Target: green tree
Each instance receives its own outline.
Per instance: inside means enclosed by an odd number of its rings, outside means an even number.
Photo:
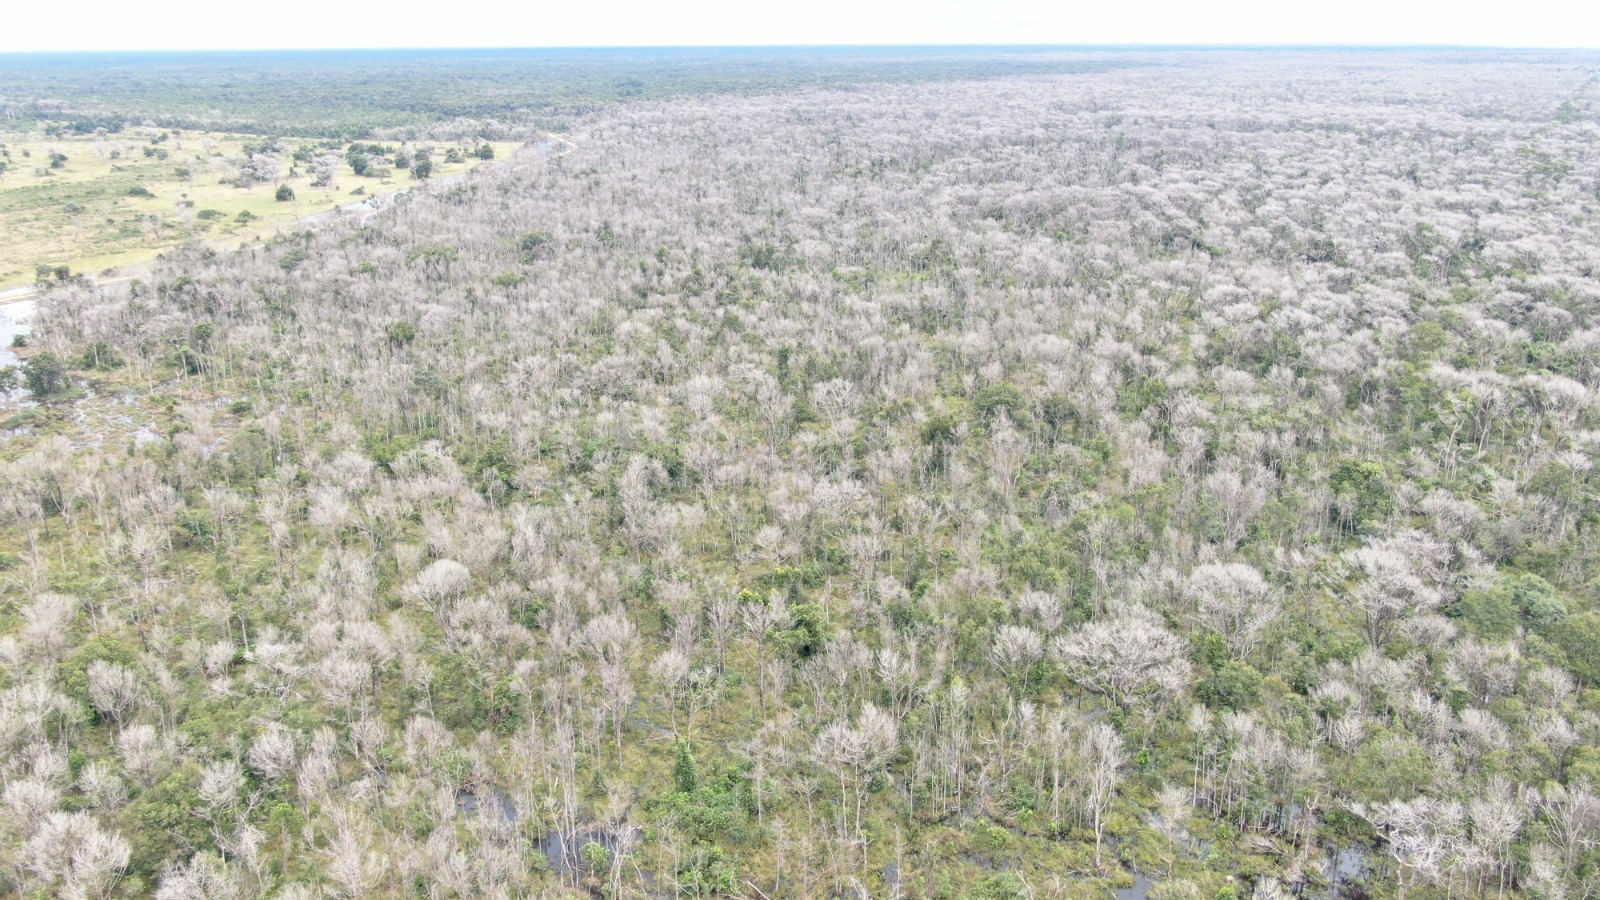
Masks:
[[[808,658],[821,650],[827,639],[822,610],[816,603],[799,603],[790,608],[790,628],[782,633],[780,640],[785,647],[801,659]]]
[[[1381,463],[1368,460],[1346,460],[1337,467],[1329,478],[1329,487],[1336,499],[1334,515],[1350,515],[1350,523],[1360,530],[1367,530],[1387,515],[1391,507],[1391,500],[1386,481],[1386,471]]]
[[[1213,670],[1212,674],[1198,684],[1195,691],[1203,703],[1215,709],[1237,710],[1248,709],[1258,701],[1264,679],[1259,672],[1247,663],[1224,661]]]
[[[551,234],[547,231],[539,231],[527,232],[518,237],[517,246],[523,256],[531,258],[541,250],[551,239]]]
[[[1449,334],[1437,323],[1430,321],[1422,321],[1412,326],[1405,337],[1405,349],[1411,360],[1423,360],[1432,359],[1449,345]]]
[[[24,379],[28,390],[38,397],[50,397],[63,391],[67,385],[66,367],[56,355],[47,351],[30,358],[24,365]]]
[[[1455,617],[1472,632],[1481,637],[1493,640],[1502,640],[1514,633],[1518,622],[1518,613],[1509,592],[1499,587],[1487,590],[1471,591],[1464,594],[1452,611]]]
[[[986,416],[991,415],[1002,409],[1012,413],[1023,405],[1023,399],[1017,388],[1004,382],[982,387],[973,395],[973,405],[976,410]]]
[[[458,259],[457,251],[453,248],[445,245],[433,245],[414,252],[410,255],[409,259],[414,262],[420,262],[421,266],[430,277],[437,277],[443,275],[448,269],[450,265]]]
[[[695,897],[708,897],[732,892],[738,884],[739,878],[737,864],[733,861],[726,859],[722,848],[712,844],[700,844],[682,858],[677,869],[678,889],[684,894]]]
[[[124,362],[117,350],[111,343],[104,341],[96,341],[84,350],[78,360],[78,369],[92,369],[98,371],[107,371],[121,367]]]
[[[1521,624],[1540,634],[1553,630],[1567,618],[1567,605],[1552,585],[1537,575],[1526,573],[1503,579],[1490,589],[1466,592],[1452,612],[1461,622],[1478,635],[1497,640],[1511,636]]]
[[[404,321],[394,321],[387,326],[386,333],[387,340],[391,346],[398,349],[409,346],[414,342],[416,335],[416,329],[412,323]]]
[[[580,852],[587,870],[593,875],[601,875],[609,871],[611,867],[611,852],[603,845],[597,842],[591,841],[583,845]]]
[[[275,193],[275,200],[278,202],[289,202],[295,199],[295,193],[289,185],[285,184],[278,187]]]
[[[687,744],[680,742],[675,745],[674,752],[673,779],[678,792],[686,794],[692,793],[697,789],[699,777],[698,767]]]
[[[1561,623],[1567,617],[1567,606],[1553,586],[1536,574],[1526,573],[1509,580],[1507,586],[1512,602],[1519,613],[1533,630],[1542,632]]]
[[[1554,641],[1566,655],[1567,667],[1571,673],[1589,685],[1600,684],[1600,612],[1588,611],[1567,618],[1560,629],[1554,633]]]

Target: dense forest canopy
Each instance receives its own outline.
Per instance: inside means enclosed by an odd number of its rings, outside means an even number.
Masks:
[[[294,897],[611,896],[1062,898],[1600,898],[1600,121],[1593,54],[1201,53],[1080,72],[674,96],[569,113],[566,144],[435,191],[416,191],[358,225],[327,224],[239,254],[180,249],[127,288],[61,283],[42,297],[0,443],[0,881],[20,896]]]

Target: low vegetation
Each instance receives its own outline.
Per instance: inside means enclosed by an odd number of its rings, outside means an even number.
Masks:
[[[114,132],[52,137],[41,131],[0,133],[0,160],[8,164],[0,176],[0,288],[30,283],[65,265],[68,272],[97,275],[109,269],[146,264],[160,253],[194,239],[230,250],[271,237],[301,218],[415,186],[419,181],[458,175],[483,161],[472,154],[484,146],[506,158],[521,145],[516,142],[484,143],[479,141],[370,144],[359,173],[346,162],[346,144],[336,141],[282,141],[241,135],[133,127]],[[396,156],[406,160],[405,168],[394,165]]]

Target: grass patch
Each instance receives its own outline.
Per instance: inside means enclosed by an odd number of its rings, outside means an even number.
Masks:
[[[392,170],[388,178],[355,175],[343,157],[345,145],[329,141],[298,140],[276,142],[270,153],[277,162],[278,178],[243,185],[239,174],[264,147],[263,139],[249,135],[138,127],[111,134],[50,136],[42,132],[0,133],[0,157],[8,165],[0,180],[0,289],[32,283],[38,266],[69,266],[72,271],[96,274],[149,262],[162,252],[195,239],[232,249],[266,239],[296,220],[350,203],[350,196],[382,196],[418,185],[407,170]],[[478,141],[387,145],[414,154],[418,145],[431,148],[432,180],[458,175],[484,162],[471,154]],[[323,153],[340,157],[331,184],[316,185],[312,161]],[[515,141],[493,143],[496,160],[508,159],[520,145]],[[289,189],[285,200],[278,199],[280,187]],[[58,168],[51,168],[51,160],[65,158]]]

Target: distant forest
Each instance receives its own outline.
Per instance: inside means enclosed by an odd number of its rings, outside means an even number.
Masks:
[[[492,138],[529,123],[549,125],[551,118],[586,112],[620,100],[655,99],[693,94],[772,91],[802,88],[1083,71],[1131,64],[1104,52],[1042,48],[748,48],[413,50],[0,54],[0,118],[55,122],[84,133],[146,121],[162,127],[201,128],[275,135],[353,139],[465,120]]]

